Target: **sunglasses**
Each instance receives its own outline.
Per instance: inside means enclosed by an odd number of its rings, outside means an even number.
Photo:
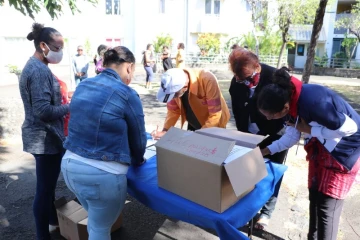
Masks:
[[[79,49],[76,51],[83,51],[83,49]]]
[[[251,82],[252,82],[254,77],[257,73],[255,70],[251,75],[242,80],[240,80],[236,75],[235,79],[236,77],[236,82],[238,83],[247,85]]]

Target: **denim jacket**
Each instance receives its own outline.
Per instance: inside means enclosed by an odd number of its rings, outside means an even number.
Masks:
[[[139,165],[143,160],[147,139],[145,130],[144,115],[141,101],[136,91],[123,83],[117,73],[111,69],[105,69],[102,73],[92,78],[88,78],[79,84],[71,100],[70,109],[70,119],[69,123],[68,136],[64,144],[65,148],[83,157],[101,161],[114,161],[126,164],[130,164]]]

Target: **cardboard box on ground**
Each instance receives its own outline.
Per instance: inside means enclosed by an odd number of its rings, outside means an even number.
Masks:
[[[60,233],[65,239],[72,240],[88,240],[88,235],[87,228],[88,216],[87,211],[79,204],[73,200],[67,202],[65,198],[63,197],[55,201],[55,206],[57,210],[57,214],[59,223]],[[116,221],[111,228],[111,232],[114,232],[122,226],[123,218],[122,212]]]
[[[212,128],[202,129],[195,132],[186,131],[173,127],[156,143],[158,180],[158,186],[217,212],[221,213],[230,207],[243,197],[254,189],[256,183],[268,175],[265,163],[259,148],[256,146],[266,137],[257,135],[219,128]]]

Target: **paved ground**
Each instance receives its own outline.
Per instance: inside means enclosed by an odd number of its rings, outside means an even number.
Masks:
[[[0,239],[9,240],[19,240],[34,239],[34,226],[31,207],[35,186],[36,179],[34,174],[35,168],[32,155],[22,152],[20,137],[20,126],[23,119],[23,111],[17,85],[0,86],[0,136],[4,136],[0,146]],[[270,225],[265,232],[256,232],[257,239],[305,239],[308,225],[308,205],[306,184],[307,164],[304,158],[304,152],[301,145],[297,151],[296,146],[291,150],[286,164],[290,167],[284,177],[278,203]],[[213,231],[203,229],[181,222],[175,222],[160,214],[154,212],[128,196],[128,201],[124,210],[125,219],[123,227],[112,235],[112,239],[143,240],[154,239],[158,240],[173,239],[218,239]],[[356,184],[347,199],[343,211],[338,239],[351,240],[360,239],[360,215],[356,212],[360,205],[360,184]],[[165,114],[165,106],[154,99],[155,90],[149,91],[139,85],[144,79],[143,72],[137,71],[134,87],[141,96],[146,117],[146,121],[149,132],[157,125],[162,125]],[[57,196],[73,197],[60,176],[57,191]],[[327,83],[336,84],[353,84],[359,86],[359,80],[353,80],[337,78],[329,78]],[[217,72],[219,79],[229,79],[230,74]],[[325,81],[328,77],[311,77],[313,82]],[[62,239],[57,232],[53,239]],[[229,128],[234,128],[233,120],[229,124]]]

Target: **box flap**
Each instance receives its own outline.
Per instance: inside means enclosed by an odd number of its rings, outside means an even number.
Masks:
[[[239,196],[249,189],[251,187],[256,184],[265,177],[269,174],[267,173],[266,166],[259,148],[257,148],[247,153],[241,157],[224,165],[234,191],[237,197]],[[243,180],[246,179],[246,181]]]
[[[227,140],[236,141],[237,146],[238,145],[255,148],[258,144],[264,140],[267,136],[264,136],[247,133],[242,132],[235,130],[224,129],[224,128],[213,127],[211,128],[206,128],[194,131],[197,133],[209,136],[217,137],[223,139]]]
[[[57,208],[57,211],[61,213],[63,215],[67,217],[74,213],[75,212],[82,208],[82,206],[76,202],[72,200],[67,203],[63,205],[57,204],[61,206]]]
[[[235,141],[224,140],[195,133],[194,132],[186,131],[173,127],[154,145],[158,148],[162,148],[170,150],[188,156],[220,165],[222,164],[229,154],[235,145]]]
[[[69,216],[68,217],[72,222],[77,223],[78,223],[88,217],[88,215],[87,211],[83,208],[80,209],[73,213]]]

